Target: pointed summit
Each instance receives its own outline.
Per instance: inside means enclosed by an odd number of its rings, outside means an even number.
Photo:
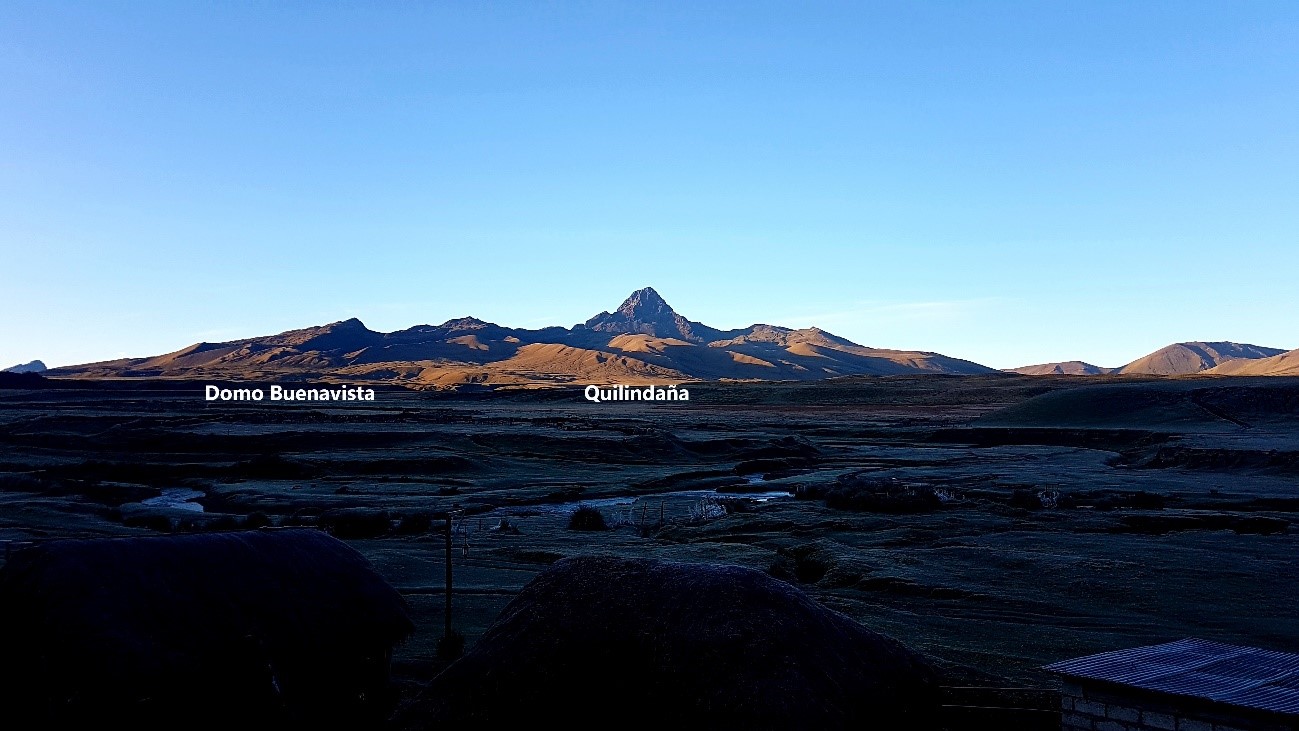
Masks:
[[[676,314],[669,304],[651,287],[646,287],[632,293],[618,308],[617,313],[633,319],[646,320],[660,317],[665,314],[670,316]]]
[[[651,287],[645,287],[632,293],[613,313],[603,312],[587,321],[584,326],[587,330],[605,333],[624,334],[644,334],[662,338],[674,338],[696,343],[705,342],[716,333],[710,328],[690,321],[675,312],[667,302]]]

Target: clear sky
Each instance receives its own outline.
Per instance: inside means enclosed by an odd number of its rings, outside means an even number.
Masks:
[[[470,315],[514,326],[570,325],[617,305],[631,290],[651,284],[683,315],[723,329],[758,323],[822,327],[865,345],[932,350],[998,367],[1071,359],[1116,366],[1176,340],[1231,340],[1299,348],[1299,2],[766,3],[762,2],[328,2],[6,2],[0,4],[0,366],[40,358],[53,365],[167,352],[201,340],[226,340],[355,317],[382,331]]]

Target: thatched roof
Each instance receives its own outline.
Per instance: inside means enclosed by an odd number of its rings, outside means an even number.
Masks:
[[[97,726],[115,718],[142,724],[177,722],[176,712],[197,713],[202,717],[269,718],[291,725],[296,721],[372,713],[376,694],[386,685],[388,654],[413,629],[403,600],[354,549],[315,530],[279,530],[176,536],[55,541],[17,552],[0,572],[0,691],[8,713],[21,709],[39,719],[71,721],[90,717]]]
[[[794,586],[742,567],[686,564],[606,557],[586,557],[561,560],[524,588],[468,654],[433,680],[422,696],[398,715],[397,725],[403,729],[478,728],[549,725],[572,729],[630,725],[637,728],[793,729],[930,729],[935,700],[935,678],[924,659],[904,646],[822,606]]]

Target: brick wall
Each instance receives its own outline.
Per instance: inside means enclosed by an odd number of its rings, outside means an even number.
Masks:
[[[1176,699],[1135,690],[1130,693],[1066,683],[1061,692],[1061,731],[1297,731],[1296,721],[1243,709],[1239,711],[1216,704],[1177,703]]]

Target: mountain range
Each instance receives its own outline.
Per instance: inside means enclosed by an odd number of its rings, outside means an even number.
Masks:
[[[652,287],[633,292],[614,312],[603,312],[572,328],[550,327],[535,330],[511,328],[469,317],[387,333],[369,330],[358,318],[251,339],[214,343],[200,342],[169,354],[145,358],[131,358],[52,369],[48,375],[101,378],[144,377],[245,380],[286,377],[347,379],[362,382],[390,382],[423,387],[455,387],[467,384],[520,385],[579,383],[664,383],[703,380],[811,380],[844,375],[895,375],[912,373],[971,374],[996,372],[983,365],[930,352],[893,350],[862,346],[817,328],[797,329],[761,324],[735,330],[720,330],[680,316]]]
[[[266,336],[216,343],[201,342],[165,355],[115,360],[48,370],[48,376],[92,378],[170,378],[227,380],[291,379],[306,380],[322,378],[434,388],[461,387],[472,384],[503,386],[586,383],[666,383],[691,381],[814,380],[846,375],[981,374],[998,372],[986,366],[936,353],[866,347],[815,327],[798,329],[762,324],[725,331],[682,317],[651,287],[633,292],[615,311],[600,313],[573,327],[512,328],[468,317],[386,333],[370,330],[357,318]],[[1106,374],[1185,375],[1198,373],[1232,375],[1299,375],[1299,352],[1228,342],[1190,342],[1171,345],[1119,368],[1104,368],[1080,361],[1036,365],[1008,370],[1025,375],[1099,375]]]

